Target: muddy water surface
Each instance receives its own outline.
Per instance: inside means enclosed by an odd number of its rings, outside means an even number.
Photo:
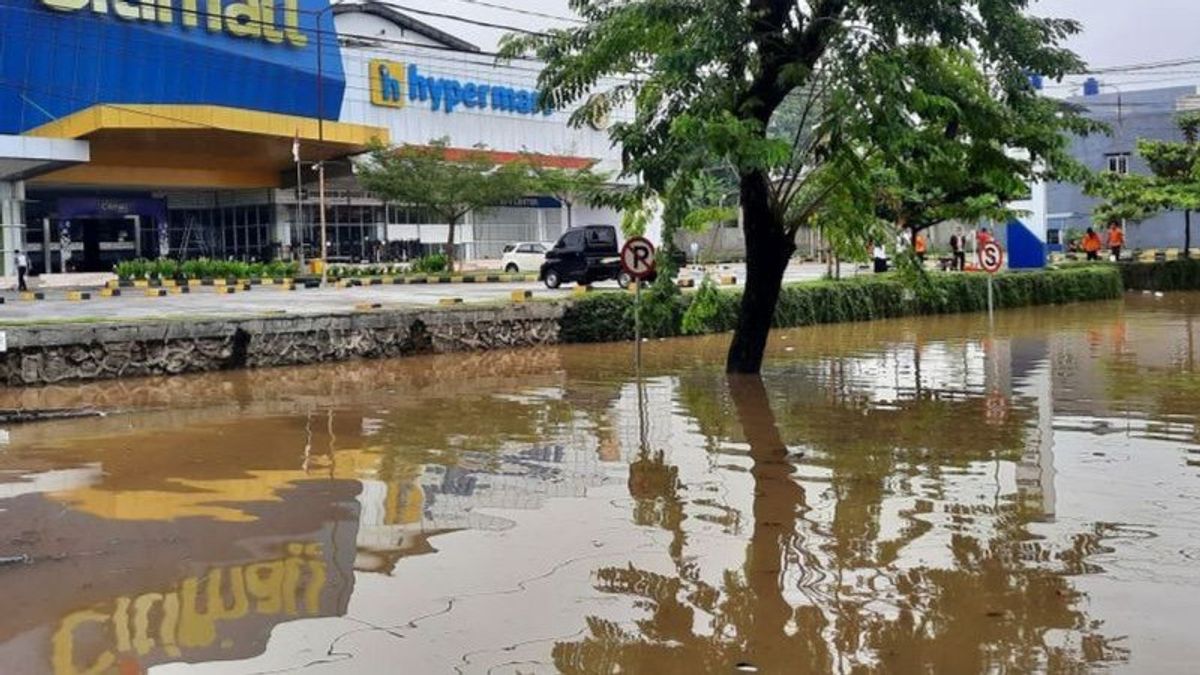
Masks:
[[[720,372],[726,337],[647,344],[640,386],[626,345],[580,347],[0,392],[0,407],[93,405],[112,413],[104,418],[13,427],[0,437],[0,673],[553,673],[774,673],[1185,672],[1200,659],[1194,627],[1200,606],[1200,382],[1196,369],[1200,297],[1180,296],[1001,314],[992,335],[982,317],[955,317],[827,327],[777,333],[763,380],[728,379]]]

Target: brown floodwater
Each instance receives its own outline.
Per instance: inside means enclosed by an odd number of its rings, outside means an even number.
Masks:
[[[1200,295],[1182,295],[1000,313],[992,330],[982,316],[926,318],[776,332],[762,379],[728,379],[722,372],[725,336],[646,343],[640,381],[628,345],[587,346],[1,391],[0,406],[95,406],[107,417],[11,427],[0,437],[0,674],[87,673],[869,673],[1186,672],[1200,660],[1194,620],[1200,613],[1200,382],[1196,369]]]

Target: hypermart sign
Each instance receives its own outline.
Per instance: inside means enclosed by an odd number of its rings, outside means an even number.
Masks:
[[[369,61],[369,71],[371,102],[376,106],[403,108],[408,103],[428,105],[434,111],[441,110],[448,114],[460,109],[479,109],[530,115],[551,115],[552,108],[538,106],[538,95],[536,91],[449,78],[437,78],[423,74],[418,65],[377,59]]]
[[[308,44],[308,37],[300,28],[299,0],[247,0],[232,2],[228,0],[40,0],[47,8],[64,12],[89,11],[94,14],[113,15],[125,21],[178,25],[191,29],[204,29],[211,33],[225,33],[231,36],[261,40],[274,44],[286,44],[291,47],[302,48]]]

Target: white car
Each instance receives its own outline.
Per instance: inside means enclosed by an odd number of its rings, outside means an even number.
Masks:
[[[506,273],[519,273],[538,272],[545,259],[545,255],[550,246],[539,242],[520,242],[505,246],[502,256],[502,267]]]

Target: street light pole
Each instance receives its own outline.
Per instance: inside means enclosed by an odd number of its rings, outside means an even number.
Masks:
[[[316,91],[317,97],[318,139],[321,152],[324,152],[324,119],[323,96],[324,92],[323,61],[323,44],[325,36],[321,23],[325,13],[333,9],[340,2],[332,2],[316,13],[317,52],[317,86]],[[325,181],[324,160],[318,162],[318,168],[320,223],[320,232],[321,288],[327,287],[327,246],[325,196]],[[336,27],[331,33],[336,41]]]

